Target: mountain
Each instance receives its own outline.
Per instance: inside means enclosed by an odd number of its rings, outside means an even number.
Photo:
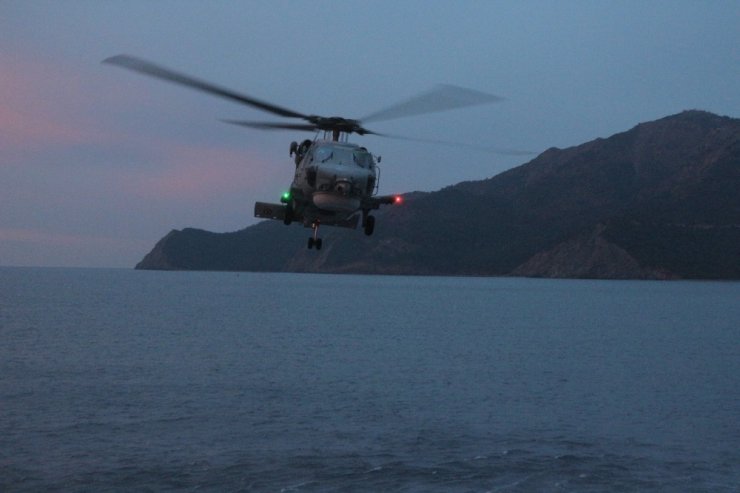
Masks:
[[[173,230],[137,265],[139,269],[228,270],[440,275],[521,276],[626,279],[740,279],[740,120],[700,111],[688,111],[639,125],[625,132],[566,149],[551,148],[529,162],[486,180],[459,183],[436,192],[406,194],[403,205],[379,210],[375,236],[365,237],[360,230],[324,229],[324,248],[319,251],[305,249],[310,229],[268,221],[231,233],[213,233],[195,229]]]

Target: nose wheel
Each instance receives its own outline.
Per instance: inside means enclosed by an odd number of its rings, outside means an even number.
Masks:
[[[289,225],[292,223],[294,215],[292,204],[289,203],[286,205],[284,217],[283,221],[285,225]]]
[[[370,236],[373,234],[375,225],[375,216],[369,215],[367,211],[363,211],[363,227],[365,235]]]
[[[308,249],[316,248],[316,250],[321,250],[322,246],[322,239],[318,237],[318,231],[320,224],[319,220],[312,223],[312,228],[313,232],[312,236],[308,238],[308,242],[307,245]]]

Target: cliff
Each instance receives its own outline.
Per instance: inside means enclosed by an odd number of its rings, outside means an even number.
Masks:
[[[623,133],[565,149],[549,149],[528,163],[489,179],[457,184],[436,192],[406,194],[404,205],[380,210],[375,235],[368,238],[359,231],[324,229],[324,249],[307,251],[304,242],[310,231],[298,226],[286,227],[278,222],[264,222],[233,233],[214,233],[191,229],[169,232],[136,267],[144,269],[227,270],[457,275],[495,275],[627,279],[740,279],[740,120],[698,111],[688,111],[651,122],[643,123]]]

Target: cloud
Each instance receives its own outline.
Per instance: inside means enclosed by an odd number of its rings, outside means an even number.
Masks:
[[[0,165],[22,164],[31,153],[66,149],[117,141],[118,137],[97,123],[93,111],[100,96],[91,90],[91,81],[62,64],[33,57],[19,56],[15,58],[0,53],[0,141]]]
[[[197,197],[211,189],[236,189],[254,184],[259,185],[272,178],[283,181],[291,175],[289,168],[270,164],[268,158],[256,155],[254,148],[237,148],[223,136],[229,136],[228,126],[214,138],[204,135],[204,129],[210,130],[207,123],[197,122],[195,129],[172,130],[174,119],[182,115],[157,115],[162,121],[151,121],[152,96],[148,84],[124,84],[104,70],[91,73],[90,69],[32,56],[13,57],[0,53],[0,150],[0,164],[38,165],[106,167],[118,179],[130,179],[133,186],[146,196]],[[195,138],[187,132],[202,132]],[[134,172],[122,168],[137,168]]]
[[[87,141],[87,135],[83,128],[76,128],[68,124],[56,121],[40,112],[31,111],[27,108],[23,109],[13,107],[14,100],[10,100],[8,104],[0,107],[0,143],[5,150],[14,149],[23,149],[43,143],[44,145],[77,144]],[[4,93],[5,88],[1,88]]]
[[[54,246],[73,247],[87,247],[91,245],[105,246],[118,245],[122,242],[138,244],[144,244],[145,240],[140,240],[126,239],[102,236],[96,236],[53,232],[46,230],[22,229],[0,229],[0,241],[6,242],[29,243],[43,243]]]
[[[147,251],[151,248],[151,242],[147,240],[102,236],[62,233],[33,229],[0,229],[0,265],[7,266],[53,265],[60,266],[130,267]]]
[[[198,201],[225,194],[240,193],[265,187],[282,179],[287,186],[291,172],[254,152],[238,149],[207,147],[175,142],[159,142],[151,149],[157,162],[154,167],[138,174],[136,178],[128,187],[132,192],[146,198],[152,198],[173,200]]]

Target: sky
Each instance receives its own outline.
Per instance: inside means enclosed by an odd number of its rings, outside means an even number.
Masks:
[[[358,118],[442,84],[453,84],[500,96],[504,102],[377,123],[367,126],[377,132],[533,152],[531,156],[497,154],[476,149],[358,136],[352,138],[382,157],[381,194],[436,190],[462,181],[484,179],[524,163],[550,147],[564,148],[624,131],[638,124],[694,108],[740,118],[740,1],[514,1],[354,0],[234,1],[176,0],[74,1],[0,0],[0,266],[133,267],[169,230],[193,227],[218,232],[235,231],[258,222],[252,215],[254,201],[276,201],[291,182],[294,166],[289,156],[289,142],[312,137],[311,133],[261,131],[224,124],[220,119],[279,121],[277,116],[102,63],[103,58],[126,53],[302,113]]]

